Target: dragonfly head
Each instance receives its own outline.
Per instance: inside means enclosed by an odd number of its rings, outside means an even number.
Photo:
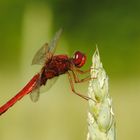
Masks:
[[[86,58],[85,54],[81,53],[80,51],[76,51],[73,56],[72,61],[76,67],[80,68],[81,67],[85,64],[86,60]]]

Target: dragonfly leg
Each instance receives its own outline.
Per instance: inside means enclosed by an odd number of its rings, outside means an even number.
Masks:
[[[77,68],[75,68],[75,72],[76,71],[81,74],[89,73],[91,69],[91,68],[87,70],[84,71]]]
[[[71,76],[69,72],[67,72],[69,81],[70,83],[71,88],[73,92],[74,93],[84,99],[87,100],[91,99],[91,101],[92,99],[95,103],[96,101],[89,97],[83,95],[75,91],[73,81]]]
[[[91,68],[87,70],[84,70],[84,71],[78,68],[74,67],[75,68],[71,68],[73,69],[80,74],[90,73],[91,69],[96,70],[100,69],[98,68]]]
[[[86,77],[82,79],[79,79],[78,74],[79,71],[81,75],[82,74],[89,72],[88,73],[90,72],[90,69],[85,71],[83,71],[79,69],[72,68],[71,70],[74,78],[75,83],[80,83],[88,81],[92,79],[97,79],[95,78],[97,77],[93,77],[91,78],[89,74],[87,77]]]
[[[73,71],[72,72],[75,83],[80,83],[88,81],[92,79],[90,76],[88,76],[82,79],[79,79],[78,75]]]

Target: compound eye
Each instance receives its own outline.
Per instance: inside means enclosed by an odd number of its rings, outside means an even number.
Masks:
[[[79,54],[77,52],[75,55],[75,59],[79,59]]]
[[[81,67],[85,64],[86,58],[86,56],[80,52],[78,51],[76,52],[75,52],[73,60],[76,67]]]

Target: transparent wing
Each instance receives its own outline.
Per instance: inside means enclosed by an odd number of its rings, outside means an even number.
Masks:
[[[48,46],[48,51],[54,53],[59,40],[62,33],[62,29],[62,28],[58,30],[60,31],[57,31],[54,37],[51,41]]]
[[[38,89],[36,89],[30,93],[30,98],[33,102],[37,102],[39,98],[40,94],[40,90]]]
[[[48,51],[48,45],[46,42],[36,53],[32,61],[32,65],[37,64],[39,64],[40,65],[45,63],[46,59],[46,55]]]
[[[58,77],[53,77],[55,78],[49,79],[47,80],[46,84],[41,86],[40,88],[40,85],[41,79],[39,80],[38,81],[34,89],[30,94],[30,98],[33,102],[37,102],[39,100],[40,94],[41,93],[47,92],[55,83],[57,81]]]
[[[40,65],[41,64],[42,65],[48,62],[52,57],[54,53],[58,42],[62,32],[62,29],[61,29],[57,32],[56,33],[54,37],[49,44],[47,43],[42,46],[37,52],[34,57],[32,61],[32,65],[36,64]]]
[[[40,88],[40,93],[43,94],[41,93],[46,93],[48,91],[53,87],[56,82],[58,78],[59,77],[55,77],[51,79],[49,79],[47,80],[46,85],[42,85]]]
[[[37,81],[33,91],[30,93],[30,99],[34,102],[38,101],[40,94],[40,88],[41,78],[41,74],[40,72],[40,77],[38,81]]]

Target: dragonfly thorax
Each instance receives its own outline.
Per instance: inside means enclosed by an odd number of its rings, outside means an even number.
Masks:
[[[53,56],[50,62],[46,64],[43,68],[42,77],[45,77],[45,79],[50,79],[56,76],[58,76],[65,73],[65,72],[69,70],[70,66],[70,64],[69,59],[67,55],[55,55],[57,56]]]

